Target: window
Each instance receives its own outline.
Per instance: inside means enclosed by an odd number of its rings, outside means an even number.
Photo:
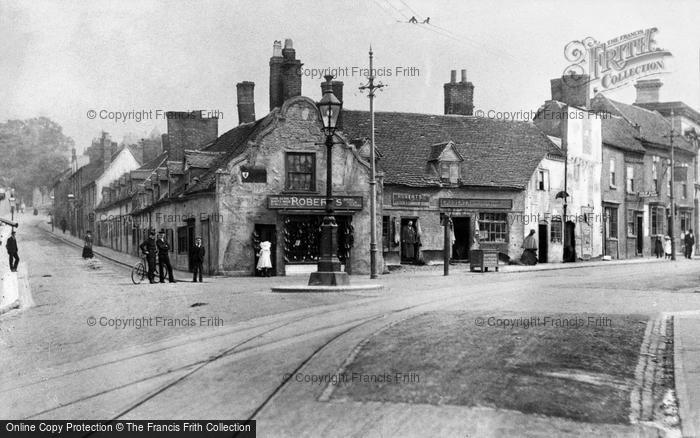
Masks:
[[[650,231],[652,235],[664,234],[664,208],[653,204],[650,208]]]
[[[286,189],[293,191],[315,191],[315,187],[316,183],[315,178],[315,153],[287,153],[286,158]]]
[[[177,227],[178,247],[178,253],[183,254],[187,253],[189,249],[188,246],[188,226]]]
[[[169,246],[169,252],[174,252],[173,229],[166,229],[166,240]]]
[[[682,184],[682,199],[686,199],[687,197],[687,184],[688,183],[684,182]]]
[[[547,171],[545,170],[538,170],[537,173],[537,190],[547,190]]]
[[[609,184],[610,188],[616,188],[616,180],[615,163],[615,159],[611,158],[610,161],[609,165],[610,165],[609,169],[609,173],[610,177]]]
[[[481,240],[487,242],[496,242],[500,243],[507,242],[507,217],[506,213],[479,213],[479,225]]]
[[[652,164],[652,185],[653,183],[652,189],[658,194],[659,190],[658,181],[658,165],[656,161],[655,160]],[[655,157],[653,158],[657,158],[659,157]]]
[[[550,228],[551,242],[556,243],[562,243],[562,222],[561,218],[557,217],[558,218],[553,218],[551,224]]]
[[[634,191],[634,170],[633,166],[627,166],[627,181],[626,179],[627,184],[626,189],[627,193],[633,193]]]
[[[440,177],[443,182],[448,182],[453,184],[457,184],[459,179],[459,162],[440,162]]]
[[[628,210],[627,213],[627,235],[630,237],[636,237],[638,231],[636,225],[636,211],[632,210]]]
[[[606,233],[606,238],[617,239],[618,237],[618,208],[614,207],[605,207],[605,216],[607,220]]]
[[[683,232],[687,231],[690,227],[691,221],[691,215],[689,211],[682,210],[678,214],[680,218],[680,223],[681,231]]]

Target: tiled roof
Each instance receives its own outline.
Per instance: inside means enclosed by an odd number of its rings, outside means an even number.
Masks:
[[[156,157],[145,163],[140,167],[136,170],[154,170],[158,167],[163,164],[168,154],[166,150]]]
[[[601,118],[602,128],[602,139],[603,143],[626,151],[641,153],[646,153],[644,148],[637,138],[640,134],[626,120],[617,116],[607,115]]]
[[[223,151],[219,152],[208,151],[192,150],[184,150],[185,156],[186,167],[196,168],[200,168],[208,169],[222,154],[226,154]]]
[[[170,174],[176,175],[180,175],[184,174],[183,165],[184,164],[180,161],[167,161],[167,167]]]
[[[453,141],[456,149],[465,160],[461,163],[462,185],[507,188],[524,189],[539,163],[546,155],[561,156],[561,152],[533,123],[506,121],[469,116],[439,115],[389,112],[375,112],[375,144],[384,157],[378,164],[384,172],[384,183],[418,187],[441,185],[440,178],[427,162],[434,154],[433,145]],[[370,118],[368,112],[347,110],[343,112],[343,131],[347,139],[370,137]]]
[[[657,111],[665,116],[670,116],[671,110],[673,110],[675,116],[679,116],[683,115],[696,122],[696,123],[700,123],[700,112],[681,101],[673,101],[669,102],[661,102],[635,103],[634,105],[653,111]]]
[[[628,121],[631,125],[639,125],[639,131],[638,137],[646,142],[653,143],[658,145],[670,147],[670,140],[668,136],[671,130],[671,123],[659,113],[655,111],[651,111],[638,106],[621,103],[608,98],[604,94],[598,93],[591,102],[591,108],[597,111],[605,111],[622,117]],[[689,152],[693,152],[693,147],[688,141],[681,137],[674,137],[674,146]]]

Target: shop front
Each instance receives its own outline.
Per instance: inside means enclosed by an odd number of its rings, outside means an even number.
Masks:
[[[273,243],[273,258],[281,262],[284,273],[288,275],[315,272],[320,254],[319,247],[323,219],[326,215],[326,200],[325,196],[303,195],[274,195],[268,197],[268,209],[276,212],[278,228],[264,230],[263,226],[259,224],[259,238],[263,239],[266,232],[270,239],[276,239]],[[342,270],[352,274],[352,259],[355,236],[353,222],[354,214],[363,210],[363,198],[359,196],[335,196],[333,200],[333,212],[337,225],[337,255],[341,263]]]

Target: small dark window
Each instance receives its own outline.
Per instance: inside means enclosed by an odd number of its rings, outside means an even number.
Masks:
[[[550,227],[551,242],[556,243],[562,243],[562,222],[560,218],[553,218]]]

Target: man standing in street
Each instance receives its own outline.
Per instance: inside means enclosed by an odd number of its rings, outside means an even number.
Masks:
[[[158,239],[156,243],[158,251],[158,261],[159,269],[160,283],[165,283],[164,278],[165,280],[166,268],[167,270],[168,278],[170,283],[174,283],[175,281],[171,264],[169,258],[169,245],[165,239],[165,230],[161,229],[158,235]]]
[[[14,229],[13,229],[10,236],[7,240],[6,244],[6,248],[9,256],[9,264],[11,272],[16,272],[19,261],[17,244],[15,236],[16,233]]]
[[[695,242],[694,235],[692,229],[689,229],[687,233],[686,233],[684,237],[685,251],[685,256],[688,260],[692,258],[692,253]]]
[[[139,247],[147,259],[148,269],[148,277],[151,284],[155,283],[156,257],[158,250],[156,243],[155,236],[156,235],[155,230],[149,230],[149,236]]]
[[[195,244],[192,248],[190,252],[190,256],[192,264],[193,270],[193,282],[197,282],[197,278],[199,274],[199,282],[203,282],[202,278],[202,274],[203,264],[205,253],[205,249],[202,245],[202,241],[201,237],[197,237]]]

